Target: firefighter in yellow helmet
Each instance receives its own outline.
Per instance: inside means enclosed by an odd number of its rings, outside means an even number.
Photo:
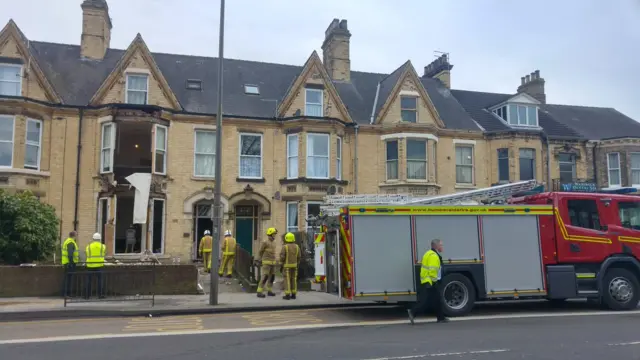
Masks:
[[[236,239],[232,237],[230,230],[226,230],[224,236],[225,236],[221,244],[222,261],[221,261],[218,273],[221,278],[224,273],[225,267],[227,270],[227,277],[231,279],[232,275],[235,257],[236,243]],[[209,264],[209,268],[211,267]]]
[[[211,234],[209,230],[204,230],[204,236],[201,238],[199,248],[199,253],[203,258],[203,263],[205,267],[205,272],[210,272],[211,266],[211,257],[213,240]]]
[[[263,290],[266,288],[268,296],[275,296],[275,293],[273,293],[272,288],[275,276],[275,271],[277,263],[276,260],[276,250],[275,235],[278,233],[276,228],[271,227],[266,230],[267,239],[261,243],[257,256],[256,261],[261,267],[261,273],[262,277],[257,289],[257,297],[264,298]]]
[[[290,232],[285,235],[285,243],[280,254],[280,261],[282,265],[282,271],[285,283],[285,296],[282,298],[286,300],[296,299],[297,289],[297,285],[298,269],[301,258],[300,249],[299,245],[295,243],[295,235]]]

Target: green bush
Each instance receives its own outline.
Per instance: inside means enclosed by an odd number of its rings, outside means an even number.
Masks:
[[[18,265],[48,258],[55,252],[57,242],[59,221],[52,206],[41,202],[31,192],[24,192],[16,194],[10,194],[0,189],[0,263],[12,265]]]

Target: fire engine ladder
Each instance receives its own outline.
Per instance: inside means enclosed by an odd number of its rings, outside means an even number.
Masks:
[[[471,201],[480,201],[484,202],[503,201],[515,194],[533,189],[539,184],[534,180],[528,180],[519,182],[501,185],[480,189],[439,196],[425,197],[414,197],[409,194],[373,194],[351,195],[327,195],[324,199],[324,204],[321,208],[324,215],[338,215],[340,207],[355,205],[447,205],[459,204]]]

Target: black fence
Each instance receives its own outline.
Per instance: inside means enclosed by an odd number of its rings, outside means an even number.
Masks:
[[[72,270],[66,270],[63,289],[64,307],[71,303],[141,301],[149,301],[151,306],[155,306],[155,290],[156,262],[152,261],[119,261],[115,263],[108,263],[100,268],[87,268],[84,264]]]

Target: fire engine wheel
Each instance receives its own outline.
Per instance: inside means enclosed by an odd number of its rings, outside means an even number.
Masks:
[[[476,297],[474,287],[470,280],[465,276],[461,274],[451,274],[446,276],[445,276],[442,282],[442,292],[444,313],[448,316],[460,316],[465,315],[470,312],[474,305]]]
[[[607,271],[602,286],[602,298],[607,307],[613,310],[627,310],[636,309],[637,305],[640,300],[640,288],[637,277],[631,272],[625,269],[618,268],[614,268]]]

